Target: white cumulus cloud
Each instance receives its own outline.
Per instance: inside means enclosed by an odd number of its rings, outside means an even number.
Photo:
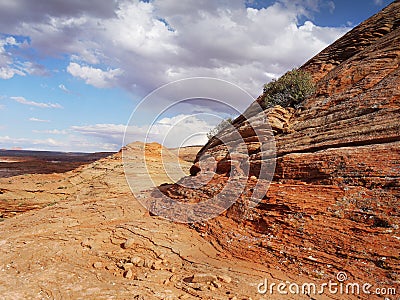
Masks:
[[[79,136],[68,136],[67,139],[62,140],[51,138],[36,138],[16,137],[12,137],[8,135],[0,136],[0,148],[8,149],[13,148],[35,150],[43,150],[43,149],[55,151],[82,152],[94,152],[99,151],[114,152],[119,150],[120,145],[112,144],[108,143],[88,141],[87,138]]]
[[[51,129],[49,130],[32,130],[33,133],[37,133],[42,134],[42,133],[46,134],[57,135],[64,135],[68,134],[68,131],[66,130]]]
[[[60,84],[58,87],[63,91],[68,94],[72,92],[63,84]]]
[[[32,117],[28,119],[30,120],[29,121],[35,122],[48,123],[50,122],[50,120],[46,120],[33,117]]]
[[[25,76],[28,74],[31,74],[43,76],[48,74],[48,73],[43,66],[37,63],[29,61],[21,61],[15,57],[12,51],[16,49],[27,45],[23,42],[18,42],[14,37],[11,36],[0,39],[0,79],[8,79],[12,78],[16,75]]]
[[[196,145],[204,145],[207,141],[207,134],[215,125],[193,115],[185,115],[181,114],[173,117],[164,117],[150,125],[137,126],[133,125],[128,126],[120,124],[99,124],[79,126],[72,126],[71,130],[78,133],[98,139],[101,141],[112,144],[122,145],[125,137],[125,144],[131,143],[136,141],[157,142],[171,148],[183,146]]]
[[[17,102],[25,105],[37,107],[42,108],[59,108],[59,109],[63,108],[60,104],[56,103],[47,103],[31,101],[26,99],[26,98],[18,96],[19,97],[9,97],[13,100]]]
[[[72,61],[67,68],[68,72],[75,77],[83,79],[86,83],[94,86],[100,88],[104,88],[113,86],[117,76],[121,75],[122,71],[118,68],[119,69],[109,69],[105,71],[101,69],[79,64]]]
[[[308,21],[303,24],[298,21],[303,16],[308,16],[317,11],[321,1],[314,0],[278,1],[264,8],[258,9],[246,7],[244,0],[224,1],[191,1],[155,0],[151,2],[118,0],[114,1],[98,0],[92,8],[77,1],[69,1],[62,5],[53,4],[41,11],[41,6],[33,6],[31,2],[26,0],[14,0],[14,6],[19,9],[13,9],[0,2],[0,21],[8,33],[29,36],[29,45],[24,45],[25,49],[33,48],[41,54],[55,56],[68,54],[70,59],[67,69],[71,75],[99,88],[118,87],[143,95],[165,83],[186,77],[203,76],[217,77],[237,84],[256,96],[261,92],[263,83],[272,79],[267,74],[278,76],[290,69],[303,63],[350,29],[322,27]],[[4,70],[0,71],[0,76],[9,77],[15,74],[9,61],[5,65],[0,63]]]

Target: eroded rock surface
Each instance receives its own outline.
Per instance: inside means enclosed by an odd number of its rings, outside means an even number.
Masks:
[[[257,293],[257,286],[265,277],[276,284],[282,281],[324,283],[335,279],[338,272],[345,272],[352,282],[369,283],[376,287],[393,287],[400,291],[400,213],[399,209],[400,189],[400,89],[400,2],[396,1],[382,12],[366,21],[301,67],[311,72],[317,84],[317,92],[297,110],[276,107],[259,113],[250,106],[251,127],[248,119],[241,117],[232,124],[244,142],[235,144],[236,133],[224,132],[223,139],[232,142],[233,153],[218,139],[213,139],[200,151],[194,164],[181,162],[187,172],[192,173],[174,185],[159,165],[161,146],[149,145],[146,161],[152,168],[133,168],[128,175],[137,177],[137,185],[130,185],[137,191],[152,187],[140,182],[147,172],[155,176],[157,184],[170,182],[159,189],[173,201],[199,203],[218,194],[230,179],[235,181],[231,193],[238,192],[237,201],[220,216],[208,221],[187,225],[172,223],[160,217],[152,216],[133,198],[125,179],[121,153],[62,175],[24,176],[1,180],[0,200],[17,199],[38,205],[39,209],[7,219],[0,224],[0,296],[6,299],[42,298],[131,299],[254,299],[265,297]],[[143,145],[133,144],[126,148],[132,167],[140,157]],[[272,183],[260,179],[264,164],[275,167]],[[142,194],[155,206],[162,204],[153,195],[154,189]],[[342,294],[325,294],[317,299],[344,299]],[[267,193],[256,201],[254,191]],[[288,295],[283,299],[301,299],[301,295]],[[375,299],[378,295],[368,295],[368,299]],[[268,119],[269,127],[262,126]]]
[[[252,261],[262,261],[270,267],[323,280],[334,277],[337,272],[344,271],[353,279],[391,285],[399,288],[400,280],[400,208],[400,26],[400,2],[396,1],[385,9],[360,25],[306,63],[302,68],[312,73],[317,85],[316,93],[304,102],[300,108],[294,111],[276,107],[252,116],[253,121],[268,118],[275,139],[276,161],[270,156],[271,147],[266,147],[245,118],[240,117],[232,124],[243,139],[249,154],[250,174],[245,188],[235,204],[222,215],[196,227],[210,240],[220,245],[231,254]],[[195,164],[191,169],[193,183],[200,180],[213,166],[217,174],[201,191],[194,192],[176,185],[164,193],[177,200],[198,199],[213,195],[224,180],[228,181],[230,166],[239,167],[219,138],[213,138],[199,153]],[[260,175],[259,167],[272,161],[276,164],[276,172],[267,193],[256,206],[252,207],[251,195]],[[230,130],[222,135],[225,139],[234,133]]]
[[[199,233],[185,225],[173,223],[159,217],[152,216],[133,196],[125,178],[122,156],[120,152],[111,156],[63,174],[27,175],[0,179],[1,188],[0,201],[14,212],[16,216],[7,213],[0,224],[0,299],[190,299],[258,299],[257,285],[266,277],[277,281],[282,280],[300,281],[299,277],[285,274],[275,270],[271,273],[262,263],[250,263],[233,257],[218,245],[210,243]],[[137,191],[154,187],[141,181],[148,171],[156,182],[172,183],[167,173],[160,171],[160,156],[163,151],[165,163],[179,163],[182,171],[188,174],[191,163],[179,159],[171,152],[157,144],[134,143],[125,148],[128,163],[135,165],[141,160],[145,149],[148,169],[134,168],[129,174],[138,180]],[[183,152],[183,159],[193,160],[195,155],[190,149]],[[15,209],[19,207],[29,211],[23,212]],[[31,205],[37,205],[33,210]]]

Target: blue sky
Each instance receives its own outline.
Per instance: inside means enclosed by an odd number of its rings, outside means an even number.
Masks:
[[[264,83],[303,63],[346,32],[390,3],[384,0],[328,1],[310,0],[248,1],[193,1],[159,0],[152,1],[102,0],[72,1],[52,0],[2,0],[0,7],[0,148],[91,152],[98,151],[117,151],[121,147],[125,128],[133,111],[147,94],[163,85],[173,81],[196,76],[212,77],[228,81],[244,89],[254,97],[261,93]],[[151,140],[161,142],[172,127],[180,126],[185,129],[169,136],[167,147],[180,146],[187,135],[197,134],[189,143],[200,144],[206,141],[205,133],[223,118],[241,111],[250,103],[251,99],[227,99],[236,111],[217,107],[209,101],[174,106],[154,119],[154,113],[166,104],[171,104],[179,98],[179,94],[147,99],[140,113],[134,114],[128,125],[135,139],[142,141],[153,122]]]

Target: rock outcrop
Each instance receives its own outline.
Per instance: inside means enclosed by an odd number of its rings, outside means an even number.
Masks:
[[[52,174],[30,174],[0,179],[0,214],[6,208],[4,220],[0,218],[0,300],[29,299],[217,299],[237,298],[241,299],[256,298],[258,294],[256,285],[261,282],[266,271],[264,266],[229,257],[223,249],[204,240],[200,234],[184,225],[151,216],[132,196],[131,192],[154,187],[141,180],[149,172],[155,183],[171,181],[169,177],[182,176],[172,168],[168,174],[159,171],[161,155],[165,164],[176,164],[177,158],[173,152],[155,143],[149,144],[133,143],[124,148],[125,162],[135,166],[140,165],[144,149],[146,153],[147,170],[136,168],[129,174],[135,177],[138,184],[130,188],[126,181],[121,152],[66,173]],[[177,155],[186,159],[195,158],[194,148],[181,150]],[[296,280],[277,270],[273,276],[282,280]],[[188,174],[191,163],[180,160],[179,165]],[[17,215],[13,217],[6,212],[11,208]]]
[[[191,152],[168,151],[156,144],[130,144],[122,152],[67,173],[54,175],[27,175],[1,179],[0,199],[6,207],[18,208],[25,203],[33,204],[36,209],[9,219],[9,212],[3,213],[7,219],[0,223],[0,295],[6,299],[46,298],[196,299],[259,299],[257,288],[264,277],[276,284],[280,282],[338,282],[337,272],[345,272],[350,282],[367,283],[376,288],[394,288],[400,291],[400,88],[400,1],[395,1],[385,9],[360,25],[301,67],[311,72],[317,85],[316,93],[296,110],[276,107],[261,112],[256,101],[246,112],[200,150],[193,166],[188,162]],[[186,226],[152,216],[131,196],[131,191],[145,198],[137,199],[165,217],[177,213],[168,209],[168,202],[201,203],[222,194],[221,202],[203,206],[195,213],[208,215],[224,206],[224,198],[235,202],[218,217]],[[163,184],[154,196],[155,189],[141,193],[155,184],[174,181],[159,163],[162,156],[166,165],[179,165],[193,176],[182,177],[176,184]],[[375,294],[350,296],[336,293],[314,296],[320,299],[380,298]],[[289,299],[309,299],[314,295],[284,295]],[[133,178],[129,189],[124,175]],[[181,210],[182,217],[188,220],[189,212]],[[173,174],[181,177],[181,170],[173,169]],[[159,199],[160,192],[170,200]],[[151,174],[153,182],[146,181]]]
[[[316,81],[323,78],[328,72],[335,68],[348,59],[359,53],[368,47],[376,43],[384,36],[396,30],[400,25],[400,21],[397,14],[399,2],[396,0],[393,4],[384,9],[379,13],[365,21],[314,57],[304,64],[302,68],[310,72]]]
[[[400,277],[400,207],[400,11],[400,1],[395,1],[382,11],[361,24],[305,64],[300,68],[312,72],[317,88],[315,94],[307,100],[295,111],[278,107],[239,118],[217,138],[212,139],[199,153],[191,171],[192,177],[182,181],[201,182],[206,173],[213,169],[217,174],[200,189],[195,189],[174,185],[164,192],[171,198],[182,201],[200,201],[219,192],[224,182],[229,180],[231,167],[241,167],[241,157],[234,159],[222,142],[239,133],[246,146],[250,168],[246,185],[237,202],[226,211],[223,215],[195,226],[211,241],[218,244],[235,256],[254,261],[260,261],[273,268],[300,274],[306,274],[317,279],[332,278],[338,271],[344,271],[355,279],[369,280],[375,284],[389,284],[399,287]],[[259,183],[260,168],[267,163],[276,165],[272,183]],[[274,136],[275,145],[253,128],[267,118],[271,126],[264,134]],[[254,188],[269,190],[259,203],[253,202]],[[270,154],[273,147],[277,156]]]

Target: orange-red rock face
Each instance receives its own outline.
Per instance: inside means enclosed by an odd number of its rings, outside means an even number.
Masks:
[[[317,83],[317,92],[294,112],[280,108],[271,109],[255,116],[260,118],[267,114],[276,142],[276,169],[273,181],[267,194],[255,208],[249,206],[249,196],[257,180],[254,176],[250,178],[244,193],[236,203],[221,216],[197,227],[211,240],[218,243],[232,254],[251,260],[261,260],[270,266],[296,273],[305,273],[316,278],[326,278],[338,271],[345,271],[354,278],[399,286],[400,278],[400,67],[400,2],[396,1],[383,11],[366,21],[305,64],[302,68],[311,72]],[[239,118],[233,125],[243,134],[250,155],[251,175],[257,175],[258,168],[268,161],[268,148],[263,147],[263,142],[247,128],[244,120]],[[208,155],[217,161],[234,163],[219,141],[213,139],[199,153],[197,161],[192,169],[193,183],[202,176],[205,166],[201,166],[201,158]],[[173,186],[168,193],[178,199],[190,196],[187,190]],[[216,188],[212,179],[202,190],[202,197]],[[223,174],[227,168],[225,164],[219,173]]]
[[[398,17],[399,5],[399,1],[397,0],[392,4],[377,14],[365,21],[314,57],[304,64],[303,69],[309,71],[315,80],[320,80],[330,71],[345,61],[363,50],[369,46],[378,42],[382,37],[395,30],[400,26],[400,22]]]

